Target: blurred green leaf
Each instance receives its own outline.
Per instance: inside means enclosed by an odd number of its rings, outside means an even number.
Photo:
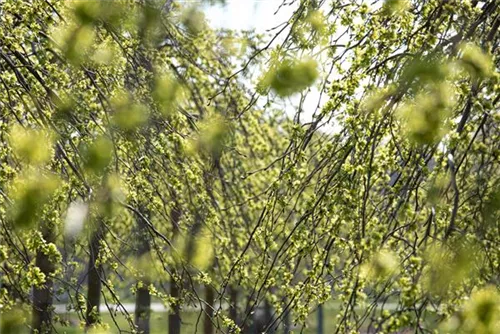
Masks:
[[[397,274],[399,265],[398,257],[392,252],[388,250],[382,250],[371,257],[368,262],[362,265],[360,271],[360,275],[369,281],[376,281],[380,279],[386,279],[390,276]]]
[[[97,173],[102,172],[110,163],[112,159],[112,154],[113,146],[112,142],[108,139],[104,137],[98,137],[91,145],[87,146],[83,153],[85,158],[85,167],[90,170]]]
[[[461,61],[466,70],[473,76],[478,77],[487,77],[492,75],[494,67],[493,61],[490,55],[486,54],[481,48],[476,45],[472,43],[465,43],[460,45]]]
[[[164,76],[157,79],[155,84],[155,88],[153,93],[153,97],[160,107],[163,114],[166,115],[170,115],[176,106],[178,100],[182,94],[182,87],[179,82],[170,76]]]
[[[10,143],[15,154],[29,163],[36,164],[46,163],[51,159],[53,152],[52,147],[54,139],[53,135],[47,131],[36,129],[26,129],[19,125],[15,125],[10,132]]]
[[[27,175],[20,175],[13,183],[10,194],[13,204],[9,211],[9,215],[13,222],[15,227],[20,228],[29,228],[35,223],[44,205],[51,199],[59,185],[59,181],[54,175],[42,175],[34,173]]]
[[[125,132],[129,132],[133,131],[137,128],[146,124],[149,118],[148,109],[144,105],[134,102],[132,96],[125,92],[119,92],[111,101],[113,106],[114,112],[112,118],[113,123],[119,128]]]
[[[422,91],[416,96],[414,100],[406,102],[398,108],[398,114],[403,124],[403,131],[407,132],[409,139],[418,144],[429,144],[438,142],[448,130],[445,123],[450,114],[450,108],[454,101],[454,92],[451,86],[445,83],[434,85],[429,88]]]
[[[262,83],[264,86],[268,86],[280,96],[288,96],[301,91],[309,87],[314,83],[318,76],[317,64],[315,60],[311,59],[306,60],[285,60],[281,63],[271,68],[271,69],[266,75]]]
[[[4,333],[6,334],[13,333],[11,334],[17,333],[21,333],[25,332],[26,327],[25,323],[27,317],[25,313],[22,309],[18,307],[14,307],[14,308],[7,311],[2,310],[1,318],[1,322],[0,333]]]

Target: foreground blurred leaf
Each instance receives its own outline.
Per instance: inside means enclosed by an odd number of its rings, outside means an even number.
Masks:
[[[261,84],[265,87],[269,87],[280,96],[285,97],[300,92],[309,87],[314,83],[318,76],[317,63],[311,59],[306,60],[286,60],[274,67],[266,74]]]
[[[88,146],[83,150],[85,165],[86,168],[93,172],[98,173],[103,171],[109,164],[111,162],[113,145],[111,141],[104,137],[98,137],[93,143]]]
[[[385,0],[383,6],[383,11],[385,15],[391,15],[400,14],[406,10],[409,6],[408,0]]]
[[[407,132],[409,139],[419,144],[430,144],[439,141],[448,130],[445,123],[446,120],[450,114],[450,108],[453,103],[453,89],[445,83],[441,83],[424,90],[417,95],[414,100],[404,103],[398,110],[398,115],[402,121],[403,125],[403,131]]]
[[[482,254],[479,248],[474,243],[464,241],[451,244],[446,246],[442,245],[433,245],[426,250],[425,257],[427,263],[427,267],[424,271],[424,280],[427,291],[435,295],[443,296],[453,289],[460,286],[465,280],[474,278],[478,271]]]
[[[197,125],[199,125],[199,131],[191,142],[189,149],[190,151],[195,152],[204,153],[216,159],[220,157],[223,149],[224,143],[228,135],[230,130],[227,123],[222,116],[215,114],[208,117]]]
[[[32,173],[29,175],[20,175],[13,183],[11,191],[11,197],[13,204],[10,210],[10,217],[17,228],[28,228],[34,224],[43,207],[51,198],[55,192],[59,184],[59,180],[54,175],[44,175],[36,173]]]
[[[448,320],[441,325],[441,332],[448,333],[481,334],[496,334],[500,332],[500,295],[497,288],[493,286],[488,286],[472,293],[470,299],[465,302],[459,313]]]
[[[476,45],[472,43],[465,43],[460,45],[461,57],[461,61],[466,70],[473,76],[478,77],[487,77],[492,75],[494,67],[493,61],[490,55],[484,53],[482,49]]]
[[[7,311],[2,310],[1,318],[0,333],[22,333],[26,329],[25,325],[26,319],[26,313],[20,308],[16,307]]]
[[[391,276],[397,273],[399,264],[397,256],[392,252],[388,250],[382,250],[371,257],[369,261],[362,266],[360,271],[360,275],[369,281],[376,281],[380,279],[386,279]]]
[[[129,132],[133,131],[137,128],[147,123],[148,119],[148,110],[144,105],[134,102],[132,98],[129,94],[124,92],[120,92],[114,97],[112,101],[114,112],[112,119],[113,123],[118,126],[121,130],[125,132]]]
[[[56,47],[60,48],[65,58],[73,65],[78,66],[89,56],[89,51],[95,40],[95,32],[92,26],[83,25],[83,26],[71,28],[72,27],[60,27],[56,30],[54,32],[52,37],[56,43]]]
[[[165,115],[171,114],[175,107],[179,97],[182,95],[182,87],[178,81],[173,78],[169,76],[164,76],[157,79],[155,84],[155,88],[153,93],[153,97],[160,107],[161,112]]]
[[[204,13],[194,6],[185,9],[182,16],[182,22],[185,27],[190,34],[197,35],[207,28],[207,24]]]
[[[52,151],[53,137],[49,132],[43,130],[33,129],[26,129],[19,125],[15,125],[10,132],[10,142],[16,155],[30,163],[38,164],[47,162],[51,157],[53,153]]]

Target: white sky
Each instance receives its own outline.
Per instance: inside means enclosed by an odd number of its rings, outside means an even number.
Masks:
[[[206,17],[213,28],[220,28],[248,30],[254,29],[259,33],[264,33],[282,23],[287,21],[291,16],[297,5],[285,5],[280,8],[285,0],[226,0],[226,4],[206,5],[204,11]],[[317,106],[320,94],[314,87],[312,91],[306,98],[301,115],[301,122],[308,122],[312,120],[312,115]],[[296,114],[299,101],[299,96],[297,94],[286,100],[284,108],[287,114],[292,117]],[[185,0],[184,3],[201,4],[200,0]],[[323,130],[332,130],[331,126],[327,125]],[[322,102],[325,102],[323,97]]]
[[[263,32],[285,21],[291,16],[294,7],[288,6],[283,6],[277,14],[275,13],[284,0],[227,0],[225,5],[220,4],[211,6],[206,9],[206,16],[214,27],[219,28],[238,29],[247,30],[254,29],[258,32]]]

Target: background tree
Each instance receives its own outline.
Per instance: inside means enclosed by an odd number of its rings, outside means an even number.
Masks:
[[[443,1],[399,0],[367,2],[291,0],[295,13],[269,37],[249,33],[211,30],[200,9],[171,1],[47,1],[5,1],[0,4],[0,107],[1,115],[0,240],[2,327],[18,331],[23,324],[34,333],[47,333],[72,324],[54,309],[54,300],[63,300],[87,330],[99,328],[149,332],[151,300],[158,300],[169,309],[169,333],[180,333],[188,310],[199,311],[196,326],[208,333],[274,332],[284,321],[302,325],[319,304],[337,304],[335,332],[394,332],[409,328],[417,332],[497,332],[499,324],[499,169],[498,165],[499,41],[500,11],[498,1]],[[101,315],[101,301],[107,306],[112,323],[107,325]],[[136,315],[131,315],[123,300],[136,301]]]

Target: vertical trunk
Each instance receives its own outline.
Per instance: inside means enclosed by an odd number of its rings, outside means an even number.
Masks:
[[[253,320],[252,329],[251,333],[258,334],[264,333],[263,332],[265,328],[265,309],[259,306],[255,310],[254,314],[253,315]]]
[[[136,297],[135,320],[139,333],[144,334],[150,334],[150,324],[151,302],[151,298],[148,286],[144,285],[137,289]]]
[[[173,313],[169,314],[169,325],[168,334],[180,334],[181,325],[180,310],[180,306],[177,299],[173,309]],[[170,213],[174,235],[174,237],[178,234],[179,230],[178,224],[182,213],[177,204],[172,209]],[[170,283],[170,294],[172,298],[178,299],[180,296],[180,290],[177,284],[178,282],[175,281],[173,275],[172,275]]]
[[[272,308],[269,302],[266,299],[263,306],[259,306],[256,310],[254,314],[254,333],[259,334],[264,333],[268,334],[269,333],[274,333],[274,327],[268,329],[268,327],[272,322]]]
[[[272,324],[273,320],[273,309],[270,303],[269,303],[266,299],[264,308],[265,310],[265,329]],[[266,333],[275,333],[274,326],[268,329]]]
[[[102,286],[101,282],[102,272],[102,265],[96,265],[96,260],[98,259],[100,243],[103,236],[103,223],[101,220],[95,232],[93,232],[90,243],[90,254],[88,266],[88,282],[86,319],[86,327],[89,327],[98,322],[100,310],[99,310]]]
[[[149,288],[150,281],[146,278],[138,285],[136,293],[135,322],[139,333],[146,334],[150,333],[151,298]],[[144,220],[147,216],[146,210],[140,207],[142,216],[137,215],[136,218],[138,225],[138,237],[137,256],[140,261],[144,261],[144,256],[150,252],[150,246],[148,240],[147,224]]]
[[[212,320],[214,312],[214,291],[209,285],[205,286],[205,299],[206,305],[205,309],[204,328],[204,334],[213,334],[214,330]]]
[[[230,286],[229,289],[230,297],[229,316],[232,321],[236,324],[238,325],[239,323],[237,308],[238,302],[238,291],[235,286]]]
[[[177,301],[174,306],[174,308],[173,313],[169,314],[169,329],[168,333],[171,334],[180,334],[181,323],[180,312],[180,307]],[[170,283],[170,293],[171,297],[178,299],[180,295],[180,291],[178,285],[177,287],[177,282],[176,282],[172,279]]]
[[[284,315],[284,334],[290,334],[291,332],[291,328],[290,313],[287,311]]]
[[[318,313],[318,327],[317,333],[319,334],[323,334],[324,332],[324,328],[323,326],[324,322],[323,317],[324,319],[323,312],[323,306],[321,303],[318,307],[317,311]]]
[[[257,324],[256,325],[257,319],[257,313],[260,312],[258,307],[252,310],[251,305],[253,302],[250,295],[245,295],[245,304],[246,306],[241,315],[241,320],[239,325],[240,325],[243,334],[255,333]]]
[[[287,309],[284,314],[283,324],[284,334],[290,334],[291,332],[291,324],[290,313],[290,309]],[[286,298],[283,303],[285,306],[288,305]]]
[[[32,333],[51,333],[52,319],[52,310],[53,298],[52,294],[53,282],[51,276],[55,269],[55,265],[50,260],[49,256],[40,250],[36,254],[36,265],[45,276],[45,282],[40,286],[33,286],[33,299],[32,322]],[[52,229],[47,226],[43,227],[43,237],[47,243],[53,243],[55,236]]]

